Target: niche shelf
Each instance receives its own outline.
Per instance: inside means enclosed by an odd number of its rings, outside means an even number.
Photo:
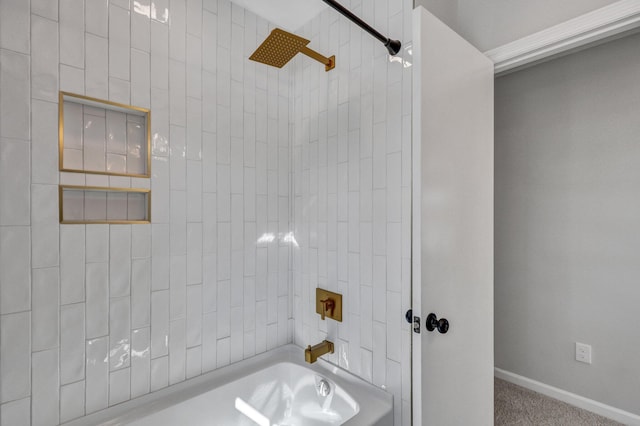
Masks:
[[[151,192],[147,189],[98,187],[59,185],[60,224],[146,224],[151,222]]]
[[[147,109],[98,99],[66,92],[59,92],[59,169],[63,172],[85,173],[148,178],[151,176],[150,111]]]

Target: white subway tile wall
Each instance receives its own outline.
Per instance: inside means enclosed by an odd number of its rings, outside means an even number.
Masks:
[[[332,10],[327,10],[304,26],[298,33],[312,40],[309,46],[325,55],[336,55],[336,69],[328,73],[316,62],[303,57],[294,59],[292,176],[293,196],[292,210],[294,234],[298,245],[293,251],[294,315],[294,342],[301,346],[318,343],[326,338],[336,343],[336,353],[327,358],[374,384],[394,394],[395,425],[411,425],[410,410],[410,335],[403,318],[410,304],[411,118],[411,0],[387,0],[367,1],[349,0],[341,2],[383,33],[403,41],[403,52],[392,62],[381,44]],[[315,310],[315,287],[321,287],[343,294],[343,322],[321,321]]]
[[[30,420],[30,406],[31,398],[25,398],[18,400],[3,404],[2,409],[0,412],[0,425],[3,426],[24,425],[28,425]]]
[[[245,60],[272,28],[269,23],[224,0],[141,0],[81,1],[9,0],[0,2],[0,278],[0,425],[55,425],[173,384],[293,341],[289,211],[291,108],[290,69],[277,70]],[[152,109],[152,176],[150,180],[58,172],[58,89]],[[152,189],[152,225],[58,225],[57,184],[145,188]],[[120,133],[118,140],[141,140],[135,116],[121,118],[86,106],[76,111],[77,128],[67,127],[65,163],[69,160],[101,169],[145,171],[135,146],[115,146],[105,134]],[[106,196],[100,205],[76,205],[86,217],[99,218],[136,211],[110,212]],[[100,140],[98,152],[83,155],[88,137]]]
[[[6,0],[0,6],[0,310],[0,399],[0,424],[55,425],[173,384],[290,342],[305,346],[328,338],[336,342],[336,353],[327,359],[395,394],[395,426],[410,424],[410,335],[401,318],[410,304],[411,0],[343,1],[346,6],[385,33],[404,42],[403,60],[391,61],[381,45],[330,9],[299,30],[321,54],[336,54],[337,68],[329,73],[309,58],[299,57],[281,71],[245,60],[272,29],[268,23],[226,0],[164,0],[59,2]],[[57,173],[57,95],[58,89],[152,109],[152,180]],[[152,188],[152,225],[57,225],[57,183],[76,185]],[[320,321],[312,300],[318,285],[344,294],[344,322]],[[107,166],[123,168],[135,159],[131,152],[106,144]],[[83,206],[85,215],[104,216],[104,209]],[[99,126],[108,132],[112,117],[105,116]],[[84,162],[80,137],[76,162]]]

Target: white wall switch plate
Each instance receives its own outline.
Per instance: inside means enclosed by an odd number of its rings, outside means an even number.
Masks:
[[[576,361],[585,363],[590,364],[592,363],[592,355],[591,357],[592,348],[591,346],[583,343],[576,342],[575,347],[575,357]]]

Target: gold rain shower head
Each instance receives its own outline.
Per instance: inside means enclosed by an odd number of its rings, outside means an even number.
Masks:
[[[263,43],[256,50],[249,59],[261,63],[279,68],[281,68],[300,52],[324,64],[327,72],[335,67],[335,55],[328,58],[305,46],[311,41],[277,28],[275,28]]]

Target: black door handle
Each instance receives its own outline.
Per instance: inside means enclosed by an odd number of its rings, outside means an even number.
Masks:
[[[414,332],[419,334],[420,332],[420,317],[416,316],[414,318],[413,314],[412,309],[409,309],[405,314],[405,318],[408,323],[413,324],[413,330]]]
[[[408,323],[412,323],[413,321],[413,314],[412,309],[409,309],[405,314],[405,318]]]
[[[442,334],[446,334],[449,329],[449,324],[448,320],[444,318],[438,319],[435,313],[431,313],[427,316],[426,323],[426,328],[430,333],[436,329]]]

